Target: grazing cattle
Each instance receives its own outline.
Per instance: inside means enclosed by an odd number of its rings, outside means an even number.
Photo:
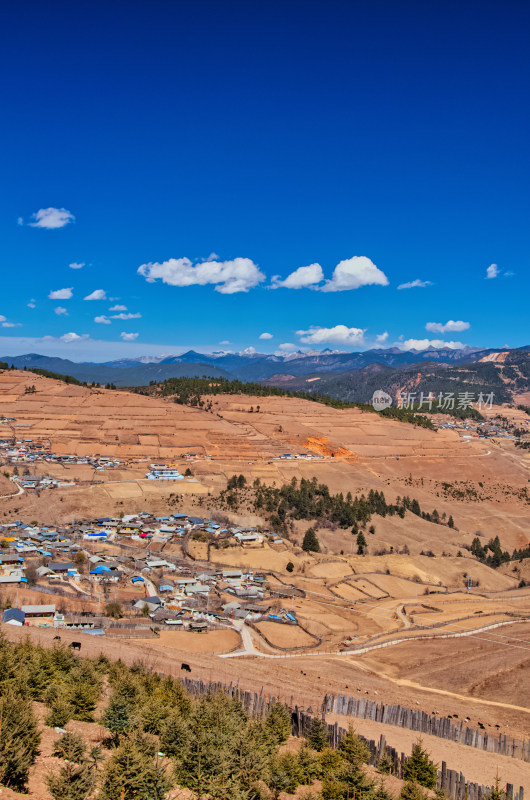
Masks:
[[[70,643],[70,647],[74,650],[76,650],[80,651],[81,649],[81,642],[73,641]]]
[[[55,637],[54,635],[54,640],[61,640],[61,636],[57,635]]]
[[[188,671],[186,672],[191,672],[191,668],[189,664],[185,663],[181,663],[181,670]]]

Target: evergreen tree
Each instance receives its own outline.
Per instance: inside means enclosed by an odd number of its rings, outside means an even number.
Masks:
[[[46,777],[46,782],[48,789],[54,800],[88,800],[92,796],[95,785],[95,770],[90,767],[88,763],[74,764],[73,762],[67,761],[58,772],[53,772]]]
[[[282,703],[275,703],[269,711],[266,721],[266,727],[271,739],[274,744],[282,744],[288,739],[292,732],[292,728],[291,715],[287,708]]]
[[[302,549],[306,552],[320,552],[320,547],[319,542],[314,529],[310,527],[306,532],[303,540]]]
[[[339,749],[340,754],[350,763],[359,766],[364,763],[367,763],[370,757],[370,750],[364,741],[356,734],[351,724],[347,732],[342,738],[340,742]]]
[[[451,515],[448,520],[448,527],[452,529],[455,527],[454,521],[452,515]]]
[[[314,750],[304,741],[299,751],[298,755],[300,770],[300,779],[302,784],[310,784],[321,775],[321,766],[318,753]]]
[[[506,791],[502,790],[500,787],[500,778],[497,772],[494,786],[492,789],[490,796],[490,800],[507,800],[507,795]]]
[[[311,721],[307,737],[308,742],[312,748],[319,752],[325,748],[328,743],[328,726],[326,722],[318,717],[314,717]]]
[[[414,781],[406,781],[403,785],[401,792],[399,796],[399,800],[428,800],[428,794],[422,788],[418,782]]]
[[[367,542],[363,532],[359,531],[356,538],[357,546],[357,552],[360,556],[364,554],[367,546]]]
[[[56,696],[51,703],[49,711],[45,719],[46,725],[50,727],[58,727],[63,728],[72,718],[72,709],[68,702],[59,696]]]
[[[385,753],[379,761],[377,765],[378,771],[383,774],[391,774],[392,769],[393,767],[393,763],[390,757]]]
[[[73,762],[80,763],[84,757],[86,749],[86,745],[82,737],[75,732],[66,731],[56,742],[55,745],[54,755],[68,760]]]
[[[99,687],[88,680],[78,679],[80,680],[73,680],[68,696],[69,704],[72,711],[72,718],[83,721],[93,721],[93,713],[100,694]]]
[[[36,758],[40,742],[40,736],[31,701],[10,690],[0,699],[0,783],[17,791],[24,791],[28,776],[29,770]]]
[[[102,721],[103,725],[113,734],[115,743],[118,744],[121,735],[126,733],[135,725],[135,717],[133,708],[130,700],[120,695],[112,697],[110,702],[103,716]]]
[[[394,800],[393,796],[387,791],[383,779],[375,790],[373,797],[373,800]]]
[[[142,746],[134,736],[124,739],[108,760],[105,766],[98,800],[138,800],[145,797],[151,800],[162,800],[171,787],[172,781],[166,769],[158,764],[150,754],[146,753]]]
[[[182,758],[186,756],[190,737],[189,725],[178,711],[173,711],[166,720],[160,735],[160,744],[161,752],[168,756],[175,758]]]
[[[429,755],[423,747],[421,739],[413,745],[411,756],[406,761],[403,766],[402,775],[405,781],[416,782],[427,788],[432,789],[436,786],[438,774],[438,769],[436,764],[430,760]]]

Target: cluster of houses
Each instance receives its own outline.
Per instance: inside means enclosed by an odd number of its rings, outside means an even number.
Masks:
[[[58,464],[66,466],[73,465],[88,465],[97,471],[103,471],[110,468],[121,468],[129,464],[123,459],[104,457],[97,455],[60,455],[52,452],[50,443],[46,441],[27,439],[18,439],[14,436],[4,433],[0,438],[0,456],[4,462],[16,465],[28,465],[36,463],[45,463]]]
[[[237,546],[259,545],[272,534],[247,527],[222,525],[215,521],[182,513],[160,516],[144,512],[115,518],[105,517],[83,520],[63,526],[45,526],[14,520],[0,524],[0,598],[12,600],[13,594],[5,595],[9,589],[25,589],[60,595],[61,613],[52,605],[7,608],[2,621],[14,625],[22,624],[79,628],[102,634],[117,626],[168,625],[198,631],[236,619],[258,618],[269,615],[272,601],[279,596],[290,597],[289,588],[271,591],[264,574],[255,574],[252,570],[235,568],[208,569],[184,555],[177,557],[163,553],[163,547],[172,539],[193,538],[195,533],[207,533],[212,541],[224,537]],[[101,604],[118,594],[128,621],[119,623],[102,619]],[[86,608],[98,605],[98,609],[82,615],[64,612],[70,598],[85,600]],[[290,620],[271,615],[271,619],[286,622]],[[141,540],[147,540],[144,547],[138,547]]]
[[[507,429],[505,424],[499,420],[491,419],[478,421],[472,419],[468,419],[464,421],[451,421],[445,418],[432,417],[433,424],[437,429],[448,430],[456,430],[462,439],[474,439],[478,438],[487,439],[501,439],[515,440],[517,437]]]
[[[284,460],[298,459],[299,460],[317,460],[325,458],[321,455],[310,452],[302,452],[295,454],[286,452],[282,453],[275,457],[275,459]]]

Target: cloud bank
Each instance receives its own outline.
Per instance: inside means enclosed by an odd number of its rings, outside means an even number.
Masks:
[[[441,333],[442,334],[446,332],[461,332],[470,328],[470,322],[449,320],[445,323],[429,322],[425,325],[425,329],[431,332]]]
[[[302,330],[296,331],[302,343],[314,345],[329,344],[337,344],[349,346],[356,346],[364,344],[364,336],[366,329],[355,328],[342,325],[337,325],[329,328],[317,326],[312,326],[307,330]]]
[[[159,280],[168,285],[182,287],[197,285],[214,285],[217,292],[224,294],[232,294],[240,292],[247,292],[263,281],[265,276],[251,259],[245,258],[237,258],[227,261],[205,261],[194,265],[188,258],[172,258],[164,262],[149,263],[141,265],[136,272],[141,275],[151,284]]]

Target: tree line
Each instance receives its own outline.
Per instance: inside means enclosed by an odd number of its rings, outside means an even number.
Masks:
[[[259,478],[254,481],[252,495],[249,501],[251,509],[257,513],[265,514],[273,528],[286,532],[289,523],[294,520],[311,520],[331,522],[342,528],[352,528],[352,532],[356,535],[370,522],[372,515],[405,517],[407,511],[435,524],[446,524],[450,527],[454,527],[454,522],[452,517],[445,523],[445,515],[440,515],[436,509],[431,512],[423,511],[417,499],[407,496],[397,497],[395,503],[387,502],[383,491],[370,490],[367,495],[353,496],[351,492],[332,494],[328,486],[319,482],[316,477],[309,479],[293,477],[291,481],[280,486],[262,484]],[[232,481],[230,491],[233,496],[235,488]]]
[[[202,378],[174,377],[161,382],[152,381],[148,387],[134,387],[130,390],[144,394],[154,394],[164,396],[173,396],[176,403],[212,410],[212,403],[203,399],[203,395],[218,395],[222,394],[264,397],[274,396],[298,398],[308,400],[338,409],[356,408],[431,429],[435,429],[428,417],[403,408],[391,407],[378,412],[372,405],[358,402],[348,402],[326,395],[301,391],[293,391],[269,385],[232,379],[203,376]]]
[[[62,763],[47,773],[46,785],[53,800],[141,800],[163,800],[174,786],[188,788],[198,800],[275,800],[283,791],[294,792],[299,785],[312,787],[318,779],[322,788],[305,794],[306,800],[343,800],[360,795],[365,800],[394,800],[384,785],[384,776],[392,768],[385,756],[378,762],[376,778],[369,777],[365,768],[371,754],[364,740],[350,728],[335,751],[329,744],[327,723],[315,716],[297,752],[282,747],[292,733],[291,711],[281,703],[271,705],[265,718],[254,719],[237,699],[221,693],[190,696],[178,680],[154,673],[140,663],[129,667],[120,661],[112,662],[102,655],[94,659],[79,658],[63,643],[48,649],[27,641],[11,644],[2,636],[0,640],[0,784],[17,791],[26,791],[29,772],[39,753],[41,730],[32,701],[46,703],[45,725],[64,729],[56,740],[54,753]],[[399,800],[427,800],[425,789],[435,789],[438,768],[418,741],[403,768],[404,783]],[[67,726],[71,719],[98,723],[105,728],[95,747]],[[108,697],[102,709],[100,701]]]

